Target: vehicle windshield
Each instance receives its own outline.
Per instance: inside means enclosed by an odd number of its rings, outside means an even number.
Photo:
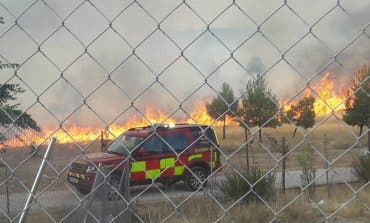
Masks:
[[[110,153],[120,154],[123,155],[127,154],[135,149],[143,139],[139,137],[130,135],[126,135],[124,134],[116,140],[107,148],[107,152]]]

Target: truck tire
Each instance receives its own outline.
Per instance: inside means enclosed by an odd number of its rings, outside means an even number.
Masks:
[[[184,180],[185,186],[188,190],[193,191],[198,190],[198,189],[206,186],[207,182],[208,181],[204,181],[208,176],[208,172],[205,168],[198,166],[194,167],[192,167],[186,174]]]

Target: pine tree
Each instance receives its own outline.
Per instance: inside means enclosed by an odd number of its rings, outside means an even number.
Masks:
[[[28,128],[32,129],[36,131],[41,131],[41,128],[37,124],[32,118],[30,114],[19,109],[19,103],[11,103],[17,99],[16,95],[25,92],[18,84],[0,84],[0,127],[5,128],[11,128],[12,126],[16,126],[24,129]],[[7,63],[3,64],[0,60],[0,69],[15,69],[19,67],[19,64],[15,63]],[[4,140],[3,133],[0,136],[0,142]],[[0,23],[4,23],[3,18],[4,17],[0,17]]]
[[[366,65],[359,70],[355,73],[351,86],[351,90],[347,92],[347,99],[345,102],[345,112],[343,116],[343,120],[349,125],[354,126],[359,126],[360,130],[359,135],[362,135],[364,125],[365,126],[370,127],[370,95],[369,97],[370,91],[370,71]]]
[[[297,105],[292,105],[290,109],[286,112],[286,114],[290,121],[292,121],[295,125],[296,126],[294,132],[293,131],[293,136],[295,136],[298,127],[301,127],[305,129],[310,128],[315,124],[315,118],[314,105],[315,99],[313,96],[309,96],[302,99],[298,101]]]
[[[277,97],[272,93],[271,89],[267,88],[265,81],[263,77],[258,77],[254,80],[247,81],[246,90],[241,99],[241,106],[238,111],[238,114],[243,122],[247,124],[250,127],[259,126],[259,141],[262,142],[262,128],[269,127],[275,128],[277,126],[281,124],[279,120],[276,116],[279,110],[275,103]],[[247,127],[241,123],[244,128]]]
[[[26,129],[26,128],[30,128],[37,131],[41,131],[40,127],[37,124],[32,118],[31,115],[19,109],[19,104],[17,103],[13,104],[9,103],[16,100],[16,95],[25,91],[21,88],[20,88],[18,84],[0,84],[0,127],[10,128],[14,125],[18,127]]]
[[[215,119],[219,119],[221,117],[223,121],[223,139],[225,139],[225,135],[226,115],[233,117],[237,110],[237,105],[238,105],[231,87],[228,83],[224,82],[222,85],[222,89],[221,90],[218,94],[210,103],[206,105],[207,112],[211,117]]]
[[[26,129],[28,128],[32,129],[36,131],[41,131],[41,128],[37,124],[32,118],[30,114],[19,109],[19,103],[11,103],[17,100],[16,95],[25,92],[18,84],[0,84],[0,127],[3,129],[11,128],[12,126],[16,126],[20,128]],[[2,133],[0,137],[0,142],[5,139]]]

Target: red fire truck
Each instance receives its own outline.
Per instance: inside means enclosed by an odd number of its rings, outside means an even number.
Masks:
[[[130,156],[130,179],[131,185],[135,185],[150,184],[154,182],[159,182],[165,184],[171,184],[182,180],[188,190],[196,190],[205,185],[207,177],[213,172],[219,171],[221,166],[220,159],[219,144],[214,129],[207,125],[185,124],[177,124],[175,125],[162,125],[133,128],[129,130],[116,139],[104,152],[90,154],[72,163],[68,175],[68,181],[79,189],[82,193],[86,193],[90,191],[93,184],[98,165],[101,164],[111,171],[110,184],[119,187],[121,177],[125,158]]]

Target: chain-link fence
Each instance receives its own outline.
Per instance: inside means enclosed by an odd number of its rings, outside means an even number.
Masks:
[[[355,1],[256,1],[132,0],[116,1],[88,0],[64,1],[40,0],[15,1],[0,0],[0,121],[1,131],[0,222],[368,222],[370,217],[369,108],[370,10],[370,2],[361,0]],[[46,148],[52,138],[56,138],[56,142],[45,155]]]

